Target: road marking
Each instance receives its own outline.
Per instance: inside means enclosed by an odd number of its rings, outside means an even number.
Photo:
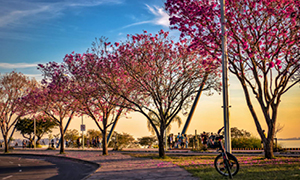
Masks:
[[[11,174],[10,176],[8,176],[1,179],[3,180],[13,177]]]

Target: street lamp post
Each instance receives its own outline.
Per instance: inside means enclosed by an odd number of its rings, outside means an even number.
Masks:
[[[225,20],[225,0],[220,0],[221,10],[221,23],[222,43],[222,80],[223,100],[223,109],[224,121],[225,141],[225,147],[226,151],[231,152],[231,137],[230,133],[229,116],[229,105],[228,86],[228,61],[227,42],[227,36],[225,32],[225,26],[224,28]]]
[[[36,150],[36,118],[34,118],[34,150]]]
[[[82,117],[82,123],[81,127],[82,135],[82,148],[84,151],[84,137],[85,125],[83,123],[83,115]]]

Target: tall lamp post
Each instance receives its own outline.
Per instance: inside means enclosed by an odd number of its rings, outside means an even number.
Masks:
[[[222,42],[222,81],[223,101],[223,109],[224,121],[225,141],[225,150],[231,153],[231,138],[229,120],[229,105],[228,86],[228,61],[227,42],[227,36],[225,32],[225,26],[224,28],[225,20],[225,0],[220,0],[221,10],[221,22]]]
[[[36,150],[36,118],[34,118],[34,150]]]
[[[83,123],[83,115],[81,116],[82,118],[81,130],[82,132],[82,148],[84,151],[84,137],[85,125]]]

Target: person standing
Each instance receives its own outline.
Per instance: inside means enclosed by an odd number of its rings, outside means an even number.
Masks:
[[[183,133],[181,136],[181,148],[184,148],[185,146],[185,138]]]
[[[187,149],[188,147],[188,142],[189,140],[187,134],[184,135],[185,139],[185,145]]]
[[[179,132],[177,136],[177,140],[176,149],[177,147],[178,149],[181,144],[181,136]]]
[[[51,147],[54,148],[54,139],[51,139]]]
[[[215,141],[215,136],[213,132],[211,132],[211,134],[208,140],[208,144],[210,148],[214,148],[214,147],[215,143],[214,145]]]
[[[80,138],[78,136],[77,141],[78,142],[76,142],[79,149],[80,147]]]
[[[87,144],[87,148],[91,147],[90,146],[90,141],[88,137],[86,142]]]
[[[26,145],[26,141],[24,140],[23,139],[22,144],[22,145],[24,149]]]
[[[205,131],[203,131],[203,134],[201,136],[203,143],[204,146],[207,147],[207,135]]]
[[[99,136],[97,136],[96,141],[96,147],[99,148],[100,148],[100,144],[101,145]]]
[[[170,134],[168,138],[169,147],[170,151],[173,147],[173,134]]]

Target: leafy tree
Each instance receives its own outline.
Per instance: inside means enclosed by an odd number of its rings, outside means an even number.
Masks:
[[[121,149],[125,147],[129,147],[133,145],[136,141],[134,137],[131,135],[127,133],[120,133],[114,132],[112,136],[112,141],[110,141],[109,145],[116,148],[115,145],[116,147],[117,145],[117,149]]]
[[[228,53],[229,69],[239,80],[243,90],[248,108],[252,116],[259,134],[264,144],[264,153],[266,158],[273,158],[273,142],[277,120],[278,108],[281,101],[281,97],[291,88],[300,81],[300,76],[295,76],[299,71],[300,65],[299,61],[300,53],[299,49],[300,43],[300,1],[290,0],[225,0],[225,21],[226,31],[224,35],[228,37]],[[165,4],[167,10],[171,16],[170,21],[172,28],[177,29],[181,31],[181,37],[188,36],[192,39],[191,49],[198,49],[203,57],[209,57],[217,60],[221,59],[222,50],[221,46],[222,38],[220,18],[220,5],[218,0],[206,1],[182,0],[168,0]],[[266,136],[264,135],[261,123],[265,123],[268,127]],[[253,106],[251,95],[255,98],[260,107]],[[262,112],[263,120],[259,119],[257,112]]]
[[[56,127],[57,126],[56,122],[54,122],[50,119],[49,118],[37,117],[36,120],[36,134],[37,138],[36,142],[38,145],[40,140],[43,136],[44,135],[50,133],[52,133],[52,129]],[[24,138],[28,139],[31,143],[31,145],[33,140],[34,140],[34,119],[24,118],[18,121],[15,126],[16,126],[17,131],[21,131],[20,132]]]
[[[23,74],[19,73],[13,71],[13,72],[3,75],[0,74],[0,126],[2,134],[4,141],[4,152],[8,152],[8,145],[9,133],[11,129],[11,138],[15,129],[12,129],[21,117],[26,115],[30,112],[23,107],[24,104],[20,102],[20,99],[27,94],[28,90],[32,88],[36,85],[36,80],[31,80]]]
[[[138,138],[138,141],[140,145],[145,146],[150,146],[156,142],[157,140],[158,139],[154,136],[155,137],[151,136],[145,136],[141,138]]]
[[[77,110],[78,102],[70,94],[71,83],[69,77],[65,75],[64,70],[61,66],[54,62],[52,62],[45,65],[40,64],[38,65],[44,76],[44,78],[42,81],[42,86],[31,91],[29,95],[24,98],[24,100],[32,112],[33,113],[39,113],[50,118],[57,123],[60,131],[60,135],[61,139],[60,144],[60,153],[64,153],[64,135],[66,127],[65,126],[65,120],[71,121]]]
[[[106,46],[101,46],[105,43],[100,39],[100,42],[99,46],[94,46],[92,54],[71,54],[67,55],[64,59],[64,68],[67,73],[73,81],[71,95],[77,100],[80,105],[78,107],[78,113],[85,114],[92,118],[95,123],[101,132],[103,152],[103,156],[108,154],[107,143],[107,134],[108,128],[118,121],[126,111],[122,105],[126,102],[118,95],[110,93],[107,88],[105,88],[103,83],[100,79],[107,77],[106,63],[107,59],[108,61],[106,53],[98,53],[99,51],[106,52]],[[109,78],[113,81],[115,79]]]
[[[246,138],[251,136],[251,133],[247,131],[242,129],[243,130],[240,130],[236,127],[232,127],[231,130],[231,137],[234,138],[240,138],[244,137]],[[223,132],[224,134],[224,131]]]
[[[167,127],[174,121],[174,117],[181,111],[185,114],[188,110],[190,105],[193,100],[195,93],[213,89],[218,89],[220,84],[219,81],[218,71],[219,63],[208,58],[206,59],[201,58],[196,51],[187,51],[187,40],[182,40],[176,43],[168,38],[168,33],[161,30],[158,34],[154,35],[146,33],[128,36],[128,40],[119,46],[111,55],[109,61],[111,63],[106,66],[107,76],[103,76],[102,80],[111,93],[116,94],[123,98],[127,103],[122,106],[144,115],[150,123],[154,130],[159,142],[159,156],[164,158],[165,154],[163,142],[164,132]],[[159,120],[160,127],[156,126],[153,120],[153,116]],[[150,118],[149,113],[153,114]]]
[[[67,140],[71,140],[73,142],[77,142],[75,141],[79,138],[77,137],[80,137],[79,132],[77,129],[73,129],[71,130],[67,130],[64,135],[64,138]]]
[[[93,129],[89,129],[87,132],[88,138],[90,139],[98,137],[97,136],[101,138],[102,136],[102,135],[101,131]]]

